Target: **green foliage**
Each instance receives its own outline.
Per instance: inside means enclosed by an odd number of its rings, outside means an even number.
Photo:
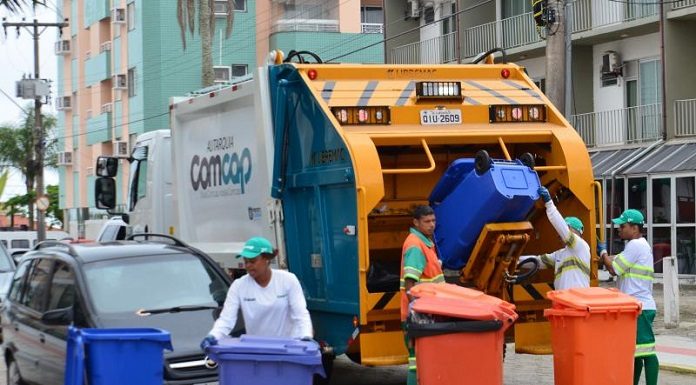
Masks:
[[[6,8],[9,12],[14,13],[18,13],[27,2],[26,0],[0,0],[0,8]],[[45,0],[32,0],[31,2],[33,9],[37,6],[45,6]]]
[[[59,206],[59,185],[48,185],[46,188],[46,194],[49,199],[49,207],[46,212],[47,217],[58,221],[63,222],[63,212]]]

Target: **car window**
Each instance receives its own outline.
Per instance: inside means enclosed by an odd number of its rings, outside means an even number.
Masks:
[[[0,240],[0,241],[4,247],[8,247],[6,246],[8,245],[6,240]]]
[[[33,260],[23,260],[19,265],[13,277],[8,297],[11,301],[18,302],[20,298],[26,284],[26,276],[30,266]]]
[[[112,313],[134,312],[140,309],[157,309],[177,306],[200,305],[219,306],[224,302],[228,286],[209,264],[197,256],[189,254],[174,254],[171,255],[145,256],[94,262],[84,265],[87,289],[94,307],[99,314]]]
[[[28,248],[30,247],[30,243],[28,239],[13,239],[15,240],[11,240],[11,248]]]
[[[106,241],[121,240],[125,239],[126,233],[125,226],[118,224],[113,225],[107,225],[104,230],[104,231],[99,240],[100,241]]]
[[[37,311],[42,312],[46,311],[46,304],[48,297],[48,290],[50,286],[50,277],[53,261],[48,259],[39,259],[33,266],[27,285],[26,292],[21,302],[23,304]]]
[[[8,252],[4,246],[0,245],[0,272],[4,272],[13,271],[14,269],[14,264],[11,257]]]
[[[71,306],[74,304],[75,292],[75,279],[74,274],[68,265],[62,262],[56,262],[55,268],[50,289],[48,304],[46,310],[50,310],[66,308]]]

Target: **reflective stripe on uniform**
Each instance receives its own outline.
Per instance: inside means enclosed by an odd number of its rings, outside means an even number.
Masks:
[[[574,232],[573,234],[570,230],[569,232],[569,235],[567,239],[564,242],[565,244],[571,248],[573,248],[574,247],[576,242]]]
[[[652,266],[645,266],[637,264],[632,264],[627,261],[622,254],[618,254],[614,260],[612,264],[616,273],[620,276],[633,278],[650,281],[653,281],[654,276],[654,272]]]
[[[578,258],[574,256],[570,256],[564,260],[562,264],[557,268],[556,273],[557,278],[565,272],[574,269],[578,269],[585,275],[589,278],[590,274],[590,268],[582,261]]]
[[[421,277],[420,282],[423,283],[427,282],[432,283],[438,283],[445,282],[444,276],[443,274],[439,274],[432,278],[425,278]]]
[[[542,254],[540,257],[541,260],[547,267],[552,268],[554,267],[555,263],[555,261],[547,254]]]
[[[414,357],[409,357],[408,362],[408,370],[411,371],[416,371],[416,358]]]
[[[634,356],[637,357],[642,357],[646,356],[655,355],[656,354],[655,343],[648,343],[646,344],[637,344]]]

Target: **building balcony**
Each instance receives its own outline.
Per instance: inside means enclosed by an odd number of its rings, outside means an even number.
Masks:
[[[689,99],[685,100],[676,100],[674,106],[675,128],[675,136],[679,137],[696,136],[696,99]],[[691,0],[695,3],[696,3],[696,0]]]
[[[656,104],[644,105],[613,110],[572,115],[569,120],[571,124],[580,135],[588,147],[620,146],[625,144],[647,142],[662,139],[662,106],[660,102]]]
[[[656,17],[659,9],[657,2],[647,3],[636,3],[616,2],[608,0],[576,0],[570,8],[572,23],[571,28],[574,35],[584,32],[583,36],[575,35],[574,39],[583,38],[604,33],[602,29],[611,27],[618,28],[632,28],[641,24],[641,20],[651,17]],[[471,57],[495,47],[500,47],[507,49],[522,47],[543,41],[534,23],[532,12],[475,26],[464,30],[462,57]],[[696,2],[696,0],[686,0],[683,2]]]
[[[456,44],[456,36],[457,32],[453,32],[438,37],[423,41],[408,44],[396,47],[392,49],[390,57],[393,64],[437,64],[455,62],[457,61]]]
[[[361,32],[367,34],[383,34],[384,32],[384,24],[380,23],[361,23]]]
[[[87,144],[91,145],[112,140],[112,113],[108,113],[100,113],[87,118]]]
[[[85,62],[85,86],[91,86],[111,77],[111,48],[110,41],[108,45],[103,44],[98,55],[92,56],[87,60]]]
[[[672,3],[671,10],[676,10],[694,6],[696,6],[696,0],[684,0],[680,1],[677,1]]]
[[[272,33],[283,32],[339,32],[339,24],[338,20],[326,19],[280,19],[275,22],[272,27]]]

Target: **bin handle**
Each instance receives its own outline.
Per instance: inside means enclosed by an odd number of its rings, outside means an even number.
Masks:
[[[427,173],[431,172],[435,170],[436,166],[434,159],[425,139],[421,139],[421,144],[428,159],[429,164],[429,168],[420,168],[388,169],[383,169],[382,172],[384,174],[408,174],[423,173]]]
[[[420,324],[412,323],[407,325],[407,333],[410,338],[416,338],[434,336],[466,332],[474,333],[478,333],[490,331],[499,331],[503,326],[503,322],[500,320],[491,320],[489,321],[465,321],[443,322],[428,324]]]

